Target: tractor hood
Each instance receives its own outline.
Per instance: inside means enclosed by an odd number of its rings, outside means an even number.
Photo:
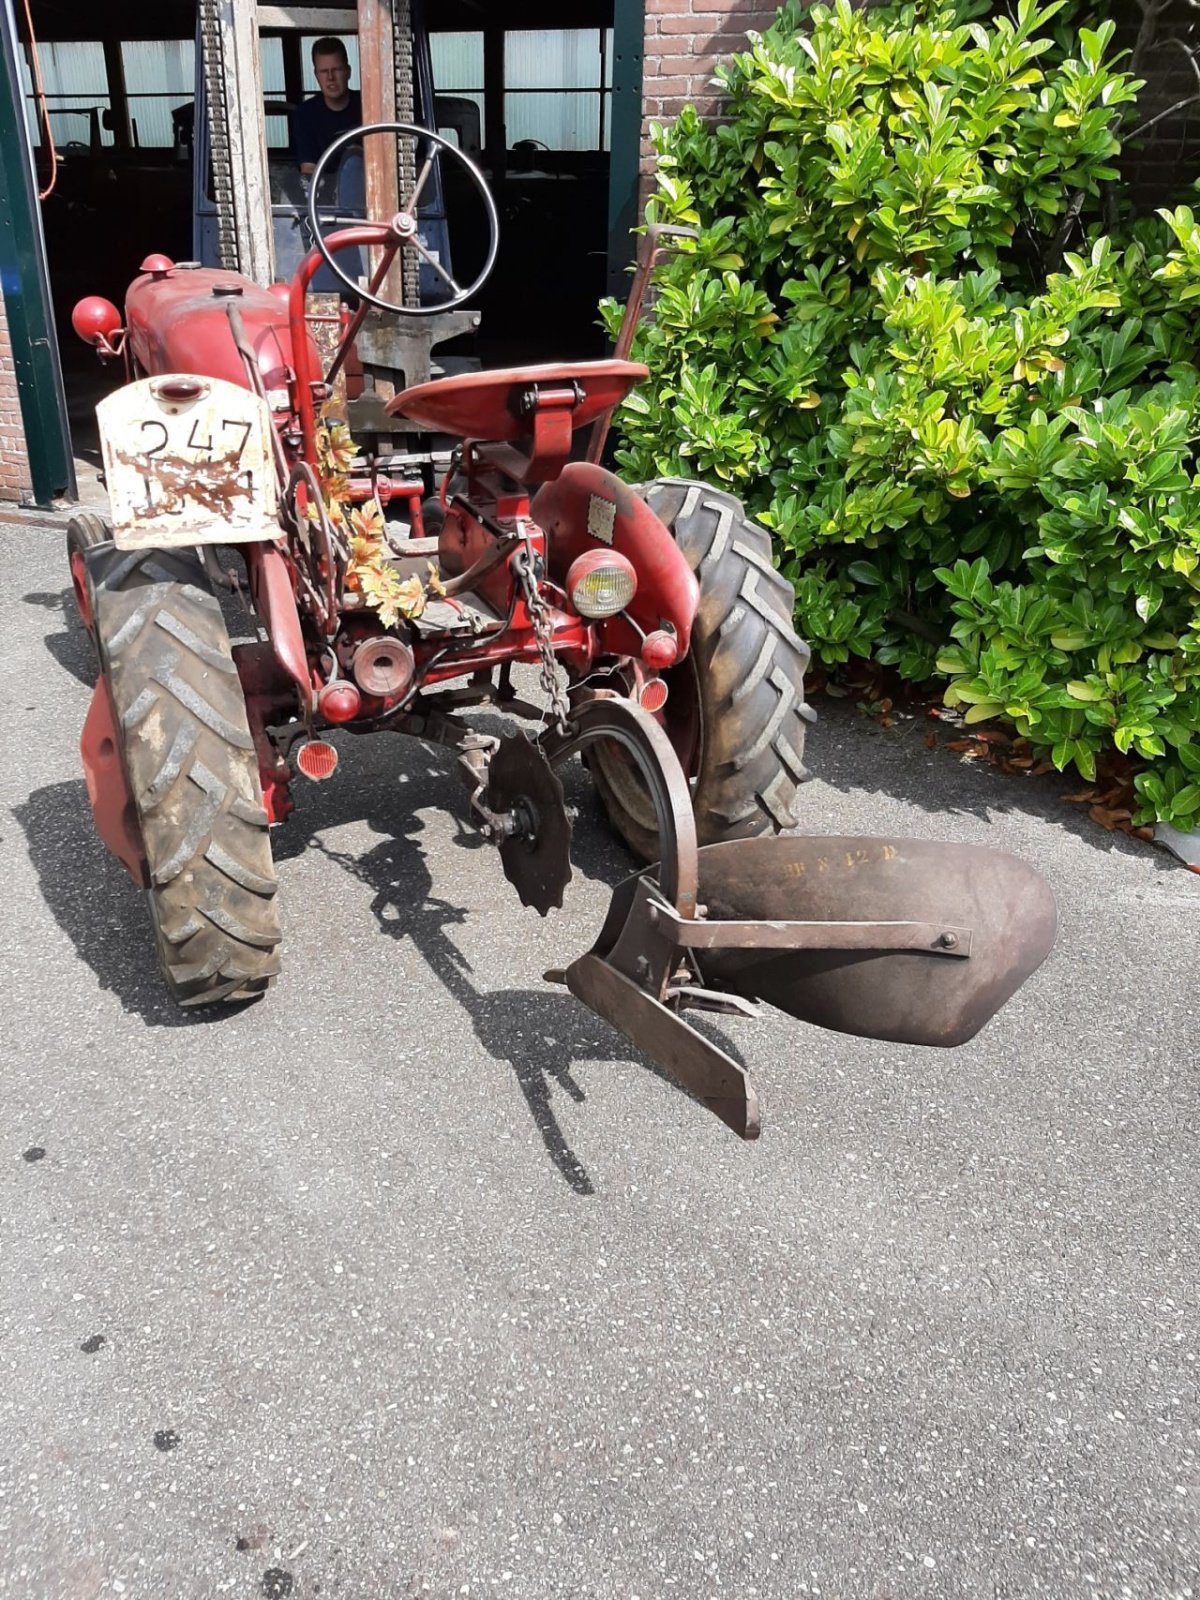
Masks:
[[[230,271],[172,267],[144,272],[132,282],[126,296],[126,316],[130,349],[148,376],[171,372],[190,372],[246,386],[245,369],[235,346],[227,308],[237,305],[249,343],[256,354],[266,389],[286,387],[294,368],[286,299]],[[310,338],[311,370],[321,372],[321,361]]]

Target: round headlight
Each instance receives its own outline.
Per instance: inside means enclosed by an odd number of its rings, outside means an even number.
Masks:
[[[572,564],[567,573],[566,587],[573,606],[583,616],[594,619],[606,618],[623,610],[634,597],[637,587],[637,574],[627,558],[611,550],[591,550],[578,557]]]

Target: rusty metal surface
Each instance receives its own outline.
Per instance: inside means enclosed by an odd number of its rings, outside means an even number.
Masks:
[[[172,399],[160,392],[164,377],[135,381],[106,397],[96,408],[112,514],[113,536],[118,549],[164,548],[269,539],[278,535],[278,499],[269,410],[258,395],[224,380],[181,374],[177,377],[197,383],[200,391],[194,398]]]
[[[888,838],[830,836],[748,840],[705,847],[699,854],[700,892],[710,920],[923,921],[942,929],[971,929],[969,960],[931,959],[929,952],[864,949],[716,949],[700,958],[704,978],[749,998],[759,998],[803,1020],[851,1034],[905,1043],[953,1047],[971,1038],[1039,966],[1053,945],[1057,919],[1054,898],[1044,878],[1019,858],[974,846]]]
[[[569,966],[564,977],[570,992],[592,1010],[606,1019],[636,1046],[698,1098],[739,1136],[748,1140],[757,1138],[762,1126],[756,1090],[744,1069],[675,1013],[597,955],[587,953]]]
[[[966,959],[971,955],[972,929],[943,923],[908,921],[816,921],[679,919],[669,908],[652,907],[650,921],[667,932],[683,949],[708,950],[732,948],[878,951],[915,951],[939,958]]]

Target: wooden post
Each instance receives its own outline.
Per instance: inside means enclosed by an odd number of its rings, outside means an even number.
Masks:
[[[210,129],[219,208],[231,215],[237,270],[261,285],[268,286],[274,279],[274,245],[256,0],[201,0],[201,19],[206,48],[215,54],[204,62],[210,102]]]

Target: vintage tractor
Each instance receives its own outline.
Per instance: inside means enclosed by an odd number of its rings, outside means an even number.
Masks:
[[[775,835],[800,821],[807,649],[792,632],[792,589],[773,568],[768,537],[727,493],[674,478],[632,488],[598,463],[607,417],[647,370],[626,358],[658,239],[645,239],[623,336],[614,359],[448,376],[401,391],[389,405],[419,427],[463,442],[441,485],[437,533],[422,527],[423,482],[388,482],[353,450],[330,410],[334,380],[401,249],[425,252],[416,221],[421,183],[390,222],[354,221],[318,243],[286,289],[152,257],[127,291],[125,324],[109,302],[81,301],[74,323],[105,355],[123,354],[130,381],[98,406],[113,525],[80,514],[67,536],[73,588],[101,669],[81,741],[97,832],[146,892],[166,987],[182,1006],[238,1002],[263,993],[278,971],[281,933],[269,830],[290,812],[293,769],[316,781],[335,773],[333,733],[393,730],[455,750],[473,817],[523,903],[544,913],[563,902],[571,833],[557,771],[583,753],[612,823],[648,867],[618,886],[596,945],[555,976],[748,1139],[759,1132],[758,1098],[746,1071],[681,1015],[688,1007],[744,1015],[762,1000],[810,1023],[880,1039],[944,1046],[971,1038],[1040,963],[1054,942],[1055,902],[1043,878],[1017,859],[975,847],[887,838]],[[322,373],[306,322],[306,287],[324,260],[369,249],[378,257],[367,287],[345,280],[356,300],[330,368]],[[239,552],[261,637],[231,648],[218,594],[239,581],[229,561]],[[436,134],[393,124],[381,130],[418,141],[422,175],[440,158],[464,162],[496,227],[482,175]],[[497,738],[472,729],[465,713],[479,705],[525,719],[530,729]],[[523,701],[509,676],[518,662],[540,670],[541,703]],[[472,292],[449,279],[441,311]],[[389,522],[382,511],[398,497],[411,515]],[[578,429],[592,427],[591,449],[573,450]]]

